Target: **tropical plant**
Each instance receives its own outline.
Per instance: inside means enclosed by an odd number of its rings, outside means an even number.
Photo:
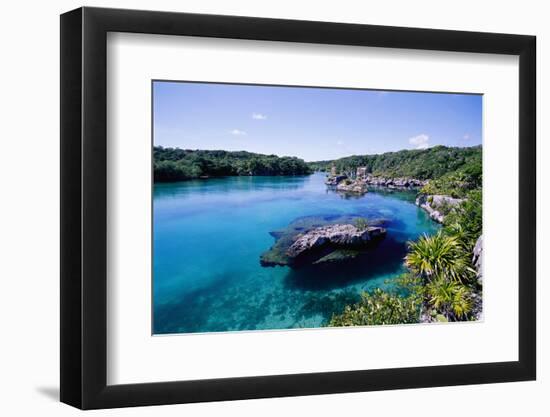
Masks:
[[[482,192],[481,188],[467,192],[465,201],[463,202],[445,218],[445,229],[454,224],[459,224],[468,237],[468,241],[465,241],[467,249],[471,251],[477,239],[481,234],[483,221],[482,214]]]
[[[361,297],[361,301],[357,304],[345,307],[344,311],[340,314],[333,315],[328,325],[331,326],[348,326],[379,325],[417,323],[422,305],[421,300],[415,293],[408,296],[402,296],[377,288],[372,293],[364,292]]]
[[[362,231],[367,230],[368,226],[369,228],[368,220],[365,218],[364,218],[360,217],[362,218],[357,218],[355,221],[355,226],[358,230]]]
[[[470,291],[466,286],[454,281],[449,281],[443,276],[439,276],[427,284],[425,289],[427,298],[429,304],[448,319],[453,321],[464,318],[472,311],[473,305]]]
[[[474,236],[472,236],[471,232],[462,226],[462,224],[455,222],[444,227],[443,232],[447,235],[456,238],[465,251],[471,251],[470,246],[471,242],[475,240]]]
[[[386,281],[387,284],[394,284],[393,291],[399,295],[408,296],[413,295],[420,298],[424,296],[424,283],[422,279],[414,275],[409,273],[405,273],[391,280]]]
[[[447,236],[441,230],[433,236],[424,235],[415,242],[408,242],[409,252],[405,258],[405,265],[412,271],[418,275],[429,280],[440,276],[447,277],[452,280],[462,282],[468,280],[471,275],[476,272],[470,266],[470,262],[459,241],[455,236]]]

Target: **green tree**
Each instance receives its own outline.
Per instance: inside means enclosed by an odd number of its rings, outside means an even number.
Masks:
[[[232,152],[220,150],[185,150],[174,148],[153,147],[154,165],[154,182],[187,180],[202,177],[216,177],[242,175],[308,175],[313,171],[303,160],[293,157],[279,157],[275,155],[264,155],[242,151]]]

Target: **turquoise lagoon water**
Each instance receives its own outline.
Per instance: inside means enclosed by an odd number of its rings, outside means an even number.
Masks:
[[[415,192],[372,189],[364,196],[346,198],[326,188],[323,174],[317,173],[310,176],[298,177],[237,177],[201,180],[154,185],[154,202],[153,332],[157,334],[320,327],[347,304],[355,302],[362,291],[391,285],[391,280],[404,271],[403,258],[406,252],[406,242],[424,233],[434,233],[438,227],[414,202]],[[261,254],[272,246],[275,240],[269,232],[284,228],[293,221],[303,216],[320,216],[328,218],[336,215],[358,215],[373,219],[386,219],[387,237],[378,247],[365,255],[345,263],[320,265],[293,270],[287,267],[262,267],[259,260]]]

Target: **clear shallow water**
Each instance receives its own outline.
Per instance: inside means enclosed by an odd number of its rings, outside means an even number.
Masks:
[[[323,173],[302,177],[237,177],[191,181],[166,184],[154,184],[154,265],[153,270],[154,334],[319,327],[347,304],[355,302],[362,291],[391,285],[391,280],[404,271],[403,258],[406,252],[406,242],[424,233],[434,233],[438,227],[421,209],[414,205],[415,192],[374,190],[361,197],[346,198],[325,188]],[[369,254],[343,264],[320,265],[293,270],[287,267],[261,267],[259,260],[261,254],[272,246],[275,240],[268,232],[283,228],[296,219],[305,216],[332,216],[341,214],[362,216],[372,219],[387,219],[387,238]]]

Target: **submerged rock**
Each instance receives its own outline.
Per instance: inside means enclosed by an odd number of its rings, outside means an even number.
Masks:
[[[338,249],[324,256],[313,262],[315,265],[326,263],[339,262],[355,258],[360,255],[364,253],[364,251],[355,249]]]
[[[366,252],[376,242],[380,240],[385,236],[386,230],[381,227],[383,220],[370,221],[367,228],[359,228],[353,224],[361,217],[357,216],[327,216],[323,217],[313,216],[298,219],[290,224],[287,228],[272,232],[271,235],[277,239],[274,245],[260,256],[260,262],[262,266],[287,266],[296,267],[306,264],[318,264],[328,262],[338,262],[351,259]]]

